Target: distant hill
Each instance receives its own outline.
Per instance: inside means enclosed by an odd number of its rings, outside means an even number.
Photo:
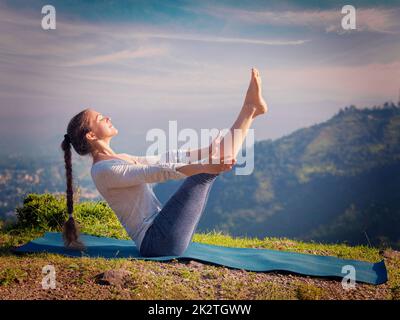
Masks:
[[[199,224],[199,230],[204,231],[215,229],[227,232],[234,236],[244,235],[261,237],[268,236],[278,237],[282,236],[306,240],[314,240],[324,242],[347,242],[351,244],[364,244],[400,246],[400,107],[389,102],[379,107],[359,109],[353,106],[342,109],[328,121],[295,131],[291,134],[273,141],[267,140],[255,144],[255,170],[250,176],[236,176],[233,171],[220,176],[214,184],[205,213]],[[155,190],[163,203],[181,183],[158,184]]]

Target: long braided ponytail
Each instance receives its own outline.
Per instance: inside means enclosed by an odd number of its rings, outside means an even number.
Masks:
[[[75,249],[83,250],[85,247],[79,238],[79,227],[73,216],[74,205],[73,190],[72,158],[71,145],[72,145],[78,154],[83,155],[90,153],[90,146],[85,137],[85,134],[90,131],[86,123],[86,112],[87,108],[73,117],[68,125],[67,132],[64,136],[64,139],[61,144],[61,148],[64,152],[64,157],[66,173],[66,183],[67,187],[66,191],[67,211],[69,216],[63,227],[63,238],[65,247]]]

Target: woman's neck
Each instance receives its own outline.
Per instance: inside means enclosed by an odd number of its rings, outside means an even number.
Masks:
[[[95,161],[106,158],[112,157],[116,155],[117,155],[111,148],[108,143],[101,143],[99,140],[99,143],[97,147],[92,153],[93,160]]]

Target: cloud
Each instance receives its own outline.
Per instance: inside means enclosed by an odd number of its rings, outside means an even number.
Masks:
[[[189,33],[173,32],[179,28],[172,24],[167,27],[154,26],[142,23],[102,24],[81,20],[69,21],[59,13],[57,23],[57,29],[53,31],[43,31],[40,26],[40,16],[29,11],[18,12],[0,4],[0,29],[4,32],[0,33],[0,52],[4,55],[0,58],[0,62],[4,61],[7,65],[28,65],[40,67],[46,66],[59,67],[77,67],[101,65],[108,65],[125,60],[146,58],[163,57],[175,58],[170,54],[174,49],[179,50],[180,42],[198,42],[202,47],[204,43],[226,44],[266,46],[294,46],[301,45],[309,41],[304,39],[282,39],[276,38],[272,39],[230,36],[216,36],[210,32],[204,33]]]
[[[377,9],[373,8],[371,9],[361,9],[357,11],[357,16],[359,27],[362,30],[377,32],[382,33],[393,33],[400,34],[400,18],[399,20],[400,13],[400,9]]]
[[[278,26],[308,27],[322,30],[326,32],[343,32],[341,25],[341,19],[345,15],[341,13],[341,8],[325,10],[287,10],[283,11],[261,10],[254,11],[230,7],[212,6],[213,7],[193,8],[187,8],[187,10],[212,16],[231,21],[235,20],[251,24]],[[381,33],[400,33],[400,9],[396,8],[356,8],[357,30]]]
[[[308,40],[253,39],[253,32],[242,33],[238,36],[217,36],[219,29],[206,33],[183,33],[174,31],[183,29],[171,24],[162,29],[158,26],[131,24],[110,24],[63,20],[61,14],[55,32],[42,31],[37,18],[0,10],[0,29],[5,30],[0,35],[0,88],[0,99],[17,99],[36,100],[37,105],[43,104],[43,100],[50,101],[52,106],[58,101],[69,101],[75,99],[71,104],[80,105],[84,103],[116,103],[127,106],[134,96],[148,104],[147,92],[154,92],[150,99],[167,100],[156,104],[173,108],[188,105],[191,97],[210,105],[210,97],[222,105],[228,105],[231,99],[240,99],[247,84],[247,74],[249,66],[282,68],[289,65],[303,67],[300,71],[296,69],[281,69],[283,77],[279,77],[279,71],[269,82],[268,87],[279,86],[279,99],[287,100],[286,87],[292,84],[291,97],[299,97],[310,88],[314,88],[321,99],[331,95],[338,96],[348,89],[357,87],[357,95],[368,93],[383,96],[392,90],[392,85],[387,82],[379,70],[385,70],[394,84],[393,72],[398,69],[397,64],[388,69],[383,64],[364,70],[342,67],[344,58],[352,57],[362,64],[381,61],[380,56],[386,52],[394,52],[393,47],[380,45],[365,39],[350,48],[354,51],[346,52],[329,38],[322,44],[315,41],[303,46]],[[331,19],[328,11],[312,13],[301,11],[297,17],[291,12],[286,12],[287,23],[302,25],[314,20],[317,26]],[[337,57],[328,61],[331,69],[318,69],[317,62],[322,58],[327,59]],[[379,81],[369,88],[366,79],[375,77],[379,73]],[[346,83],[346,73],[351,75],[363,74]],[[237,44],[235,50],[227,49],[224,43]],[[365,48],[370,45],[379,49],[370,53]],[[377,27],[378,21],[386,21],[387,17],[370,22]],[[309,93],[302,101],[315,97],[313,93]],[[258,23],[265,23],[265,16],[260,16]],[[284,46],[297,46],[295,50],[289,50]],[[272,23],[282,23],[276,16]],[[320,49],[325,45],[329,46],[329,51]],[[362,54],[367,54],[370,59],[362,58]],[[252,22],[250,16],[242,16]],[[379,28],[387,26],[382,22]],[[356,80],[359,86],[352,84]],[[271,74],[267,69],[265,75]]]
[[[229,43],[248,44],[265,45],[272,46],[295,45],[301,45],[311,40],[284,40],[286,39],[276,40],[257,39],[249,38],[240,38],[220,37],[203,35],[187,34],[169,34],[145,33],[141,33],[143,34],[131,35],[131,37],[135,38],[157,38],[174,40],[191,41],[211,42],[222,43]]]
[[[88,66],[116,62],[122,60],[129,59],[146,58],[165,55],[168,51],[164,48],[150,48],[152,47],[146,48],[141,47],[136,50],[124,50],[103,55],[100,55],[88,58],[65,64],[65,66],[69,67],[82,66]]]
[[[400,60],[386,64],[382,63],[373,63],[364,65],[344,66],[322,66],[290,68],[276,68],[269,70],[261,70],[266,76],[266,80],[269,84],[269,88],[276,96],[284,96],[286,92],[296,92],[292,99],[301,99],[306,95],[308,100],[317,99],[322,99],[325,97],[334,97],[343,100],[349,101],[362,98],[370,99],[378,97],[381,102],[392,97],[397,98],[398,89],[400,74]]]

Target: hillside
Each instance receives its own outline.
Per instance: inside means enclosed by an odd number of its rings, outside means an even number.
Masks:
[[[328,245],[313,242],[309,243],[282,238],[265,238],[261,239],[240,237],[235,238],[220,232],[196,233],[192,241],[234,247],[263,248],[312,254],[336,256],[342,258],[375,262],[384,258],[389,274],[389,281],[382,285],[376,286],[364,284],[357,284],[354,290],[344,290],[338,281],[307,277],[290,274],[255,272],[231,269],[204,264],[194,261],[180,261],[162,262],[124,259],[82,258],[70,258],[59,255],[45,254],[16,255],[11,252],[12,248],[23,244],[41,235],[46,231],[60,231],[60,226],[66,217],[65,198],[47,194],[31,194],[25,200],[23,206],[17,208],[19,220],[17,224],[2,226],[0,233],[0,299],[206,299],[255,299],[400,299],[400,253],[389,248],[381,251],[376,248],[364,246],[349,246],[344,244]],[[129,238],[111,210],[105,202],[82,202],[76,204],[75,215],[84,233],[125,239]],[[41,288],[42,268],[49,263],[55,267],[57,285],[55,289],[45,290]]]
[[[199,230],[205,232],[215,229],[227,232],[235,236],[244,235],[255,237],[287,237],[304,240],[314,240],[326,243],[345,242],[353,244],[389,245],[400,248],[400,188],[400,107],[389,103],[381,107],[358,109],[352,106],[341,110],[333,117],[325,122],[298,130],[289,135],[273,141],[263,141],[255,144],[255,170],[250,176],[236,176],[233,171],[222,175],[214,184],[205,213],[199,224]],[[164,203],[180,183],[158,184],[155,191]]]

